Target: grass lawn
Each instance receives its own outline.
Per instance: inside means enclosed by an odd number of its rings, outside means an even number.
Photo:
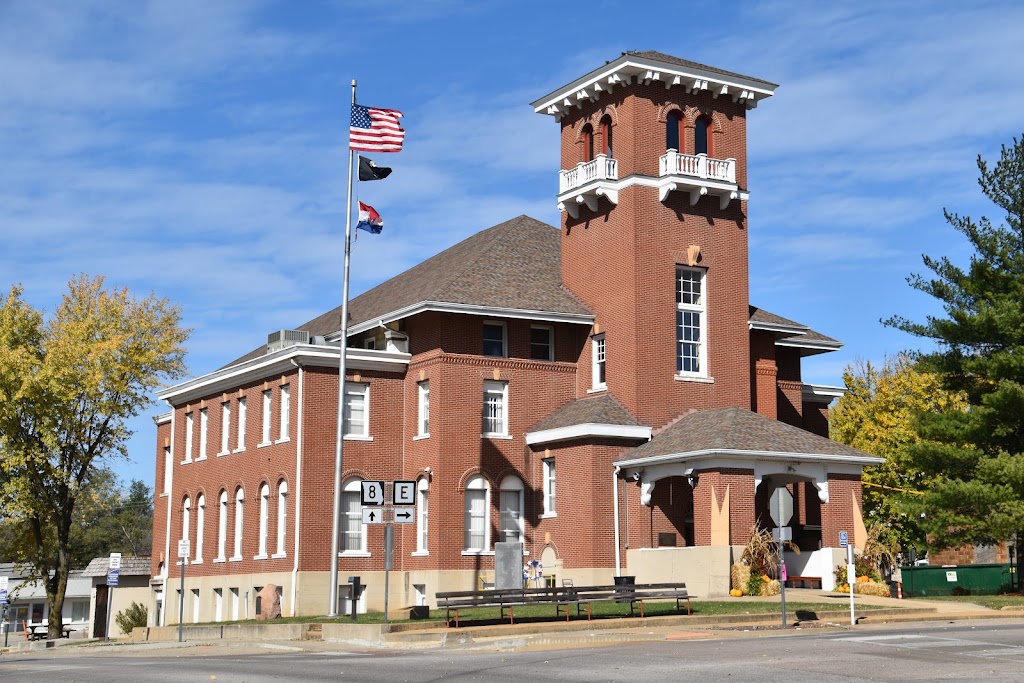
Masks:
[[[692,615],[775,614],[780,613],[780,604],[776,602],[733,600],[711,601],[692,601]],[[305,623],[342,623],[375,624],[383,623],[383,612],[370,612],[357,615],[355,622],[348,616],[328,618],[323,616],[284,617],[263,623],[274,624]],[[516,623],[556,621],[554,605],[515,606],[515,619]],[[458,621],[480,625],[491,623],[507,623],[507,615],[505,620],[499,619],[499,608],[495,607],[460,609]],[[592,619],[605,619],[629,617],[629,605],[615,603],[592,603]],[[798,611],[818,612],[848,609],[848,603],[820,602],[811,603],[797,602],[787,602],[787,613],[792,614]],[[644,606],[645,616],[663,616],[677,614],[674,602],[647,602]],[[444,624],[444,610],[433,609],[428,620],[420,620],[416,623],[431,622]],[[574,611],[570,614],[573,620],[586,618],[585,607],[582,616],[577,616]],[[870,605],[858,605],[857,610],[868,610],[877,608]],[[224,624],[252,624],[253,620],[234,622],[224,622]],[[391,618],[391,623],[404,623],[410,620]],[[639,607],[634,607],[634,616],[639,616]],[[564,614],[556,620],[564,620]]]
[[[922,599],[971,603],[998,610],[1004,607],[1024,607],[1024,595],[1020,594],[1006,594],[1004,595],[981,595],[959,596],[928,596]]]

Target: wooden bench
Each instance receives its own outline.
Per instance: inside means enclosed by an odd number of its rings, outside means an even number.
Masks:
[[[461,609],[481,607],[498,607],[501,620],[505,618],[507,609],[510,624],[514,624],[514,610],[516,606],[539,604],[554,604],[556,617],[561,617],[564,609],[566,621],[570,619],[569,608],[575,604],[578,617],[582,615],[582,610],[586,606],[587,619],[591,619],[591,604],[597,602],[616,602],[629,604],[631,617],[635,606],[639,604],[640,617],[644,618],[644,602],[651,600],[675,600],[677,611],[681,611],[681,601],[686,600],[687,614],[691,613],[690,598],[683,583],[654,584],[587,586],[574,586],[510,589],[497,589],[439,592],[435,594],[438,607],[446,610],[446,626],[451,626],[453,613],[456,628],[459,624],[459,613]]]
[[[792,588],[797,588],[822,589],[822,580],[820,577],[800,576],[789,576],[786,583],[787,587]]]

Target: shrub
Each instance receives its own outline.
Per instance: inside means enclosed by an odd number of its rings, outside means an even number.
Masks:
[[[146,607],[136,602],[132,602],[130,606],[116,614],[115,621],[123,634],[130,635],[134,627],[143,627],[147,625],[148,613]]]

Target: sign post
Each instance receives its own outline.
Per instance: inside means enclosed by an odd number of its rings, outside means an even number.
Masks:
[[[854,591],[856,583],[856,572],[854,554],[854,546],[847,544],[847,576],[850,593],[850,611],[851,627],[856,625],[854,596]]]
[[[178,545],[178,557],[180,561],[181,568],[180,579],[179,606],[178,643],[183,642],[183,627],[184,605],[185,595],[184,591],[185,583],[185,566],[190,555],[190,539],[180,539]]]
[[[785,563],[784,546],[785,540],[792,540],[792,529],[787,525],[792,516],[793,508],[793,497],[789,490],[784,487],[778,487],[773,493],[770,500],[770,513],[773,520],[777,525],[773,535],[778,544],[778,552],[780,561],[779,572],[781,608],[782,627],[787,628],[785,585],[787,579],[787,572]]]
[[[2,627],[4,635],[4,647],[8,647],[9,618],[8,615],[8,593],[9,577],[5,576],[0,576],[0,610],[2,610],[2,622],[0,622],[0,627]]]
[[[362,520],[364,524],[385,524],[385,555],[384,618],[383,623],[388,624],[389,588],[389,579],[390,571],[393,567],[394,541],[394,525],[413,523],[416,514],[408,508],[416,506],[417,487],[415,480],[396,480],[392,482],[363,480],[361,487]],[[355,601],[357,596],[352,595],[354,615]],[[390,487],[391,496],[388,500],[387,491]]]
[[[114,589],[118,584],[119,576],[119,572],[121,565],[121,553],[111,553],[109,557],[107,579],[107,605],[105,627],[105,641],[109,642],[110,618],[112,607]]]

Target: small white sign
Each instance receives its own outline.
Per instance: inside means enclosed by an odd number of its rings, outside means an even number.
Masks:
[[[946,578],[947,582],[957,582],[957,571],[946,571]]]
[[[361,502],[362,506],[379,506],[384,504],[385,500],[385,487],[383,481],[362,480],[361,485]]]
[[[187,559],[190,555],[190,539],[180,539],[178,545],[178,558],[183,559]]]
[[[375,507],[362,508],[362,520],[364,524],[380,524],[385,522],[384,513],[382,509]]]
[[[773,529],[773,537],[776,542],[792,541],[792,527],[786,526],[784,527],[777,527]]]
[[[393,522],[396,524],[412,524],[415,520],[414,508],[408,507],[398,507],[393,508],[394,514]]]
[[[109,557],[109,562],[108,569],[121,569],[121,553],[111,553]]]
[[[408,480],[397,480],[393,482],[392,495],[392,501],[394,506],[414,506],[416,503],[416,482]]]

